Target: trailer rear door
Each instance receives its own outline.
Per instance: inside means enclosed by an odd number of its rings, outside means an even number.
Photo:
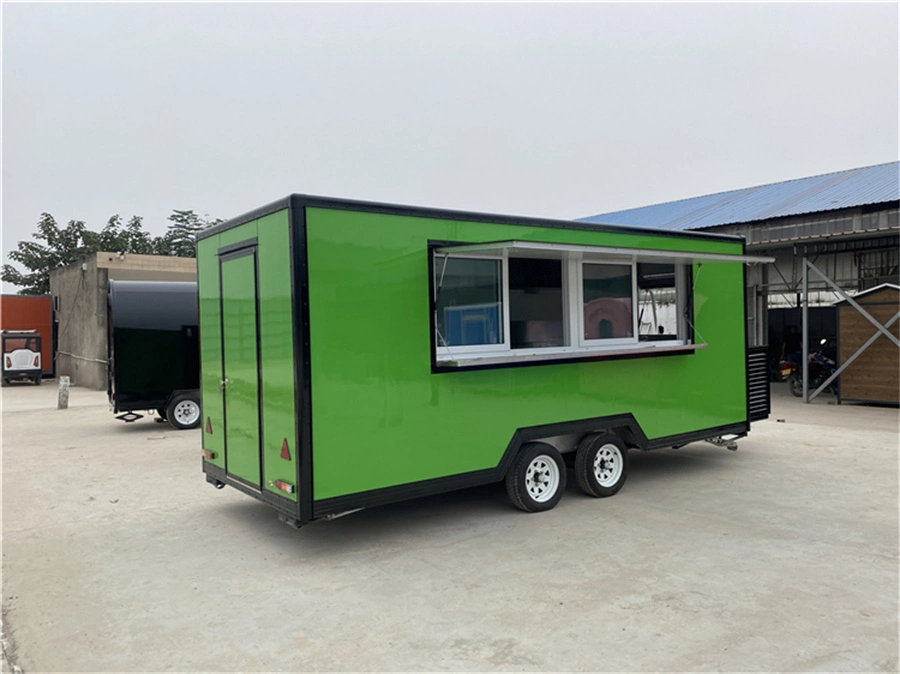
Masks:
[[[225,421],[226,470],[229,475],[257,488],[261,488],[262,462],[260,447],[259,364],[259,339],[257,261],[256,248],[250,248],[220,259],[223,378]]]

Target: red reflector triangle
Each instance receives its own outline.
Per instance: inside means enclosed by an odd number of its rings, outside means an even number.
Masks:
[[[289,461],[291,460],[291,456],[286,438],[285,438],[282,446],[280,456],[281,458]]]
[[[212,434],[212,430],[211,421],[209,417],[208,417],[206,422],[205,431],[208,434]]]

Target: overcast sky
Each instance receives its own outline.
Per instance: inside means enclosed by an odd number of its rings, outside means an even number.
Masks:
[[[190,209],[215,217],[229,218],[293,192],[458,209],[566,219],[890,161],[898,159],[898,3],[798,4],[225,4],[17,4],[2,5],[2,256],[32,234],[41,212],[50,212],[60,223],[79,218],[98,231],[112,214],[143,216],[148,230],[161,235],[171,209]]]

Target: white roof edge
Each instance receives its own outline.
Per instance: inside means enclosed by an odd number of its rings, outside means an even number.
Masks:
[[[886,288],[894,289],[900,291],[900,286],[890,283],[883,283],[879,285],[851,296],[853,300]],[[847,299],[843,299],[832,304],[833,307],[840,304],[847,303]]]
[[[586,244],[562,244],[512,240],[510,241],[489,242],[476,244],[454,244],[438,247],[435,252],[446,254],[469,252],[473,253],[509,250],[547,251],[597,254],[614,257],[631,258],[642,261],[663,260],[689,260],[699,262],[714,262],[771,263],[775,261],[773,257],[703,253],[697,253],[686,251],[676,251],[598,246]]]

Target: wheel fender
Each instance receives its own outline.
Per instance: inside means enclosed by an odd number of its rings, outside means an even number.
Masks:
[[[191,395],[199,401],[202,408],[202,401],[200,389],[179,389],[171,392],[165,400],[163,404],[163,409],[168,408],[174,398],[180,395],[185,394]]]

